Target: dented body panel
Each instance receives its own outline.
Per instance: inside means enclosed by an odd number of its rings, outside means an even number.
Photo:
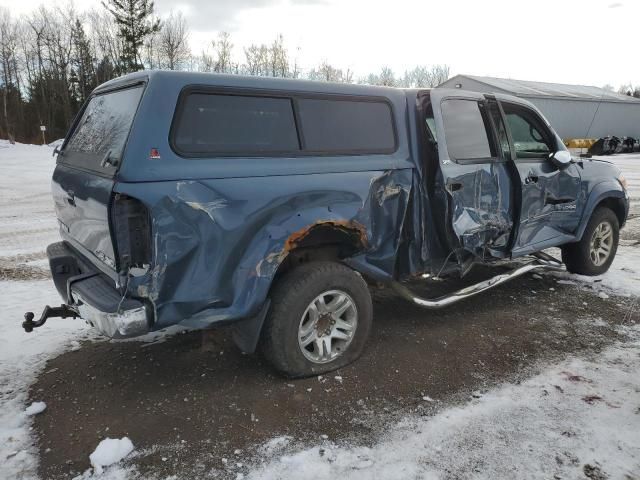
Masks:
[[[198,325],[242,318],[255,314],[265,301],[271,284],[280,264],[315,228],[322,227],[345,232],[352,236],[353,243],[370,252],[368,261],[387,272],[392,273],[398,245],[397,225],[402,223],[407,207],[412,170],[402,170],[227,179],[116,184],[116,191],[138,198],[148,207],[152,221],[152,240],[154,256],[149,270],[143,275],[129,280],[130,295],[147,298],[154,304],[158,329],[192,316],[191,324]],[[330,184],[332,188],[320,189],[318,184]]]
[[[133,300],[145,306],[150,331],[181,323],[201,327],[232,322],[257,316],[268,304],[269,291],[281,272],[295,263],[327,252],[376,281],[402,280],[420,274],[465,273],[474,263],[490,263],[579,239],[589,211],[605,198],[613,197],[622,204],[622,222],[626,216],[626,198],[613,167],[598,166],[598,181],[590,178],[586,164],[573,164],[565,171],[538,161],[536,186],[525,183],[529,171],[501,150],[493,161],[459,163],[449,157],[440,102],[459,95],[477,102],[490,102],[496,110],[499,99],[466,92],[408,90],[249,77],[171,72],[142,72],[111,81],[95,90],[94,97],[138,85],[145,86],[124,150],[112,172],[90,171],[66,164],[64,150],[79,122],[72,127],[53,177],[53,192],[65,247],[52,264],[55,284],[71,306],[86,276],[106,277],[117,298]],[[343,153],[307,152],[260,155],[215,155],[189,158],[177,153],[172,143],[175,114],[184,90],[195,86],[230,95],[266,95],[271,98],[319,96],[383,101],[391,110],[395,147],[386,153],[347,152]],[[435,139],[425,129],[428,111],[435,118]],[[91,289],[84,288],[82,298],[90,304]]]

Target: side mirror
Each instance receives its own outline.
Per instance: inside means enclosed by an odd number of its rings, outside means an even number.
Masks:
[[[550,160],[556,167],[560,168],[564,168],[570,164],[572,160],[571,153],[566,150],[560,150],[556,152],[551,154],[550,155]]]

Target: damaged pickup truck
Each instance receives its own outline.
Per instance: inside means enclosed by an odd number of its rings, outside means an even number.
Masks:
[[[610,162],[573,159],[545,118],[529,102],[513,97],[443,89],[411,90],[254,77],[153,71],[135,73],[103,84],[94,91],[75,120],[58,154],[51,186],[62,240],[47,247],[53,281],[66,304],[46,308],[37,322],[32,312],[25,314],[25,331],[41,326],[50,317],[81,317],[111,338],[135,336],[177,324],[203,328],[231,324],[235,341],[247,353],[259,347],[278,370],[291,377],[327,372],[355,360],[363,350],[372,322],[372,303],[368,283],[383,283],[425,309],[443,307],[537,268],[560,268],[563,261],[569,271],[589,275],[603,274],[612,263],[629,205],[625,179]],[[402,281],[421,276],[463,276],[476,264],[501,265],[515,261],[510,271],[438,299],[419,298]],[[541,251],[550,247],[561,247],[562,262]]]

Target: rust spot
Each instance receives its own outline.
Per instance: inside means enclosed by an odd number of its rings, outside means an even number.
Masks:
[[[291,251],[298,247],[303,240],[308,237],[311,232],[320,227],[330,227],[347,234],[352,237],[355,236],[360,245],[367,247],[367,232],[365,226],[356,221],[350,220],[320,220],[311,225],[292,233],[286,240],[282,253],[286,255]]]
[[[357,243],[364,247],[368,245],[367,234],[365,226],[355,221],[339,220],[320,220],[311,225],[292,233],[287,239],[282,250],[270,253],[257,264],[255,272],[257,277],[268,274],[270,270],[263,271],[263,267],[268,265],[272,267],[280,264],[288,256],[290,252],[298,248],[303,241],[308,238],[310,234],[320,228],[330,227],[349,236]]]

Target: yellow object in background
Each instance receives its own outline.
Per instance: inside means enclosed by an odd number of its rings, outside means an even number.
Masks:
[[[598,139],[567,139],[563,141],[567,148],[590,148]]]

